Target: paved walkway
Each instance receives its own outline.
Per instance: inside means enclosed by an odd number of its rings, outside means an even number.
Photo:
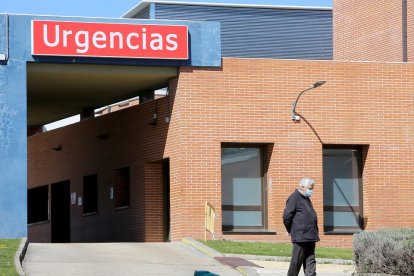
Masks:
[[[184,238],[184,242],[191,245],[199,250],[212,257],[236,257],[244,259],[259,267],[249,266],[240,266],[236,268],[245,275],[252,276],[261,276],[259,275],[270,276],[287,275],[290,259],[289,257],[260,256],[254,255],[226,254],[222,254],[209,247],[208,247],[201,243],[190,238]],[[317,272],[318,276],[338,276],[351,275],[354,270],[354,266],[352,265],[352,261],[321,259],[317,259]],[[303,275],[303,271],[301,271],[299,275]]]
[[[95,244],[91,243],[49,244],[30,243],[23,263],[23,267],[28,276],[34,276],[71,276],[75,275],[80,276],[90,276],[97,275],[101,276],[158,275],[194,275],[194,270],[206,270],[221,275],[238,276],[243,275],[235,270],[218,262],[213,258],[199,251],[188,245],[178,242],[170,243],[105,243]]]
[[[194,275],[194,270],[206,270],[222,276],[244,275],[255,276],[287,275],[289,263],[289,258],[245,255],[224,255],[192,239],[183,239],[183,242],[160,243],[82,243],[54,244],[46,243],[42,244],[30,243],[23,264],[27,276],[64,276],[68,275],[91,276],[97,275],[101,276],[158,275]],[[317,260],[317,270],[318,276],[335,276],[352,275],[353,265],[347,265],[340,261],[330,260]],[[247,266],[238,266],[236,270],[217,261],[214,257],[219,257],[222,261],[228,257],[242,260],[241,265]],[[320,263],[324,261],[332,263]],[[232,262],[224,262],[230,264]]]
[[[257,275],[268,275],[266,276],[275,275],[287,275],[287,271],[289,266],[289,262],[266,261],[250,260],[252,262],[264,268],[255,268]],[[348,275],[352,275],[353,267],[352,265],[327,264],[326,264],[317,264],[317,276],[331,276]],[[299,275],[304,275],[302,269]],[[249,273],[252,274],[254,273]]]

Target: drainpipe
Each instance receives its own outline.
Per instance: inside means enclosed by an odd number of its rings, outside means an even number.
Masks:
[[[407,62],[408,60],[408,49],[407,35],[408,37],[407,30],[407,0],[402,0],[402,60],[403,62]]]

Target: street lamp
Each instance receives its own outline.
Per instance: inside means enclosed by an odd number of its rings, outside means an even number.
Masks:
[[[321,86],[327,82],[325,81],[319,81],[313,84],[308,88],[304,90],[299,93],[296,99],[292,104],[292,121],[295,122],[299,121],[300,119],[299,115],[296,115],[296,107],[299,99],[301,95],[305,92],[309,90],[314,89],[320,86]]]

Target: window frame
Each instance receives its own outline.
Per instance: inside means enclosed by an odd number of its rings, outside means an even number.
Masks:
[[[260,150],[260,165],[261,187],[261,194],[262,206],[253,206],[231,205],[221,205],[221,211],[262,211],[262,226],[234,226],[224,225],[222,220],[222,231],[224,234],[239,233],[248,233],[264,231],[268,230],[268,206],[267,199],[268,201],[267,186],[267,173],[264,172],[265,160],[267,160],[266,151],[269,144],[253,143],[221,143],[220,153],[223,148],[256,148]],[[222,179],[222,164],[220,165],[221,177],[221,189],[223,184]],[[220,158],[221,162],[223,160]]]
[[[322,174],[324,178],[324,169],[323,165],[325,152],[324,154],[324,149],[331,150],[357,150],[358,181],[358,194],[359,206],[332,206],[326,205],[323,199],[323,207],[324,217],[323,226],[324,234],[352,234],[357,233],[364,230],[363,209],[363,163],[364,151],[366,146],[362,145],[341,145],[323,145],[322,154]],[[359,213],[358,222],[358,227],[352,226],[325,226],[325,211],[336,212],[342,212]]]

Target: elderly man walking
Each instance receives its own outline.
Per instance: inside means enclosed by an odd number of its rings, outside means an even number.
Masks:
[[[317,216],[310,200],[310,197],[313,193],[315,183],[313,179],[305,177],[301,179],[297,190],[288,197],[283,215],[283,221],[287,231],[290,235],[293,246],[290,265],[287,276],[297,276],[303,264],[304,274],[307,276],[316,275],[315,243],[320,240],[317,222]]]

